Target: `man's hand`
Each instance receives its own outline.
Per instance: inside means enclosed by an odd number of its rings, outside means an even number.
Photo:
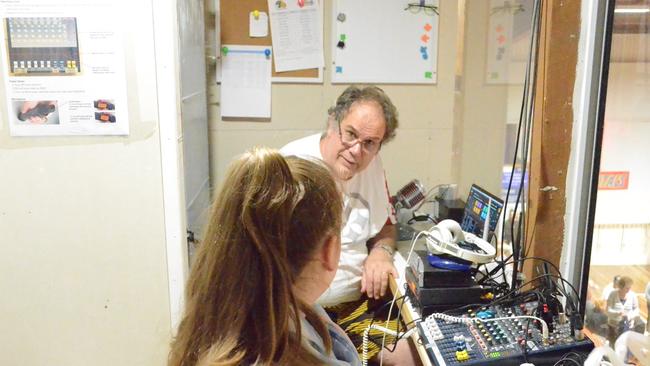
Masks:
[[[368,298],[379,299],[385,295],[388,284],[388,276],[391,275],[395,278],[399,277],[397,271],[393,264],[393,258],[387,251],[380,247],[374,247],[370,252],[364,264],[361,282],[361,292],[366,293]]]
[[[373,238],[368,241],[369,253],[364,264],[363,269],[361,285],[361,292],[366,293],[368,298],[379,299],[385,295],[388,284],[389,275],[398,278],[398,273],[393,264],[393,258],[391,253],[383,247],[395,249],[396,230],[394,225],[390,224],[386,224]]]

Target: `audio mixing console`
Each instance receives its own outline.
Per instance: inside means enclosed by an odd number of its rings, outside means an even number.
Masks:
[[[519,305],[509,306],[495,305],[481,308],[475,311],[469,310],[463,314],[453,317],[440,314],[432,314],[418,324],[422,340],[429,356],[434,364],[439,366],[452,365],[497,365],[502,366],[517,365],[528,362],[537,366],[554,364],[569,352],[588,353],[593,347],[593,343],[587,339],[578,341],[571,333],[569,322],[556,316],[548,324],[548,336],[545,340],[540,322],[530,317],[538,310],[538,303],[533,301]]]

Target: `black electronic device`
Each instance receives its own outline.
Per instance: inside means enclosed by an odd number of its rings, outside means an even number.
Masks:
[[[405,271],[405,279],[407,287],[407,293],[414,307],[418,309],[421,315],[427,315],[436,311],[444,311],[468,304],[477,304],[487,302],[493,298],[492,290],[490,287],[477,284],[474,275],[474,270],[465,262],[457,259],[447,258],[452,262],[467,270],[461,270],[447,269],[436,267],[430,264],[432,256],[438,259],[446,255],[433,256],[425,251],[415,250]]]
[[[464,212],[465,206],[465,202],[459,199],[449,200],[445,200],[437,197],[438,207],[438,213],[437,218],[439,222],[445,219],[449,219],[453,220],[457,222],[461,222]]]
[[[515,305],[492,305],[473,310],[469,310],[454,317],[438,314],[430,315],[417,325],[423,344],[432,363],[437,366],[458,365],[480,365],[517,366],[527,362],[537,365],[553,365],[569,352],[589,353],[594,346],[590,339],[578,340],[571,335],[569,323],[558,317],[553,318],[547,329],[552,329],[545,338],[541,322],[532,318],[539,307],[536,301]]]
[[[490,242],[495,231],[503,206],[503,200],[490,193],[477,185],[473,184],[470,189],[467,201],[464,208],[464,212],[461,223],[461,227],[463,231],[471,233]],[[488,232],[484,233],[486,227]]]
[[[417,288],[446,287],[450,287],[471,286],[476,284],[471,272],[467,271],[462,271],[438,268],[430,265],[429,260],[430,254],[423,250],[415,250],[411,256],[406,271],[412,275],[413,281]]]
[[[468,285],[452,287],[431,287],[429,288],[417,286],[413,274],[407,271],[405,277],[408,289],[407,294],[413,305],[423,316],[432,313],[426,310],[432,306],[437,311],[443,311],[460,307],[467,304],[478,304],[487,302],[493,298],[492,289],[486,286],[478,285],[475,283]]]

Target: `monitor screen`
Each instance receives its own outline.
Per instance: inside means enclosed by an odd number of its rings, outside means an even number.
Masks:
[[[470,189],[468,198],[465,206],[463,218],[461,225],[463,231],[472,233],[490,242],[494,234],[503,206],[503,201],[499,198],[473,183]],[[487,222],[489,226],[488,234],[484,237],[484,228]]]

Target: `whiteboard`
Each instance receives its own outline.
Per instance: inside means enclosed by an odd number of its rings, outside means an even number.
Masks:
[[[437,80],[438,28],[439,16],[430,10],[432,6],[438,7],[438,0],[427,0],[422,2],[427,8],[419,7],[420,1],[372,0],[335,0],[332,16],[332,60],[331,77],[332,83],[403,83],[434,84]]]

